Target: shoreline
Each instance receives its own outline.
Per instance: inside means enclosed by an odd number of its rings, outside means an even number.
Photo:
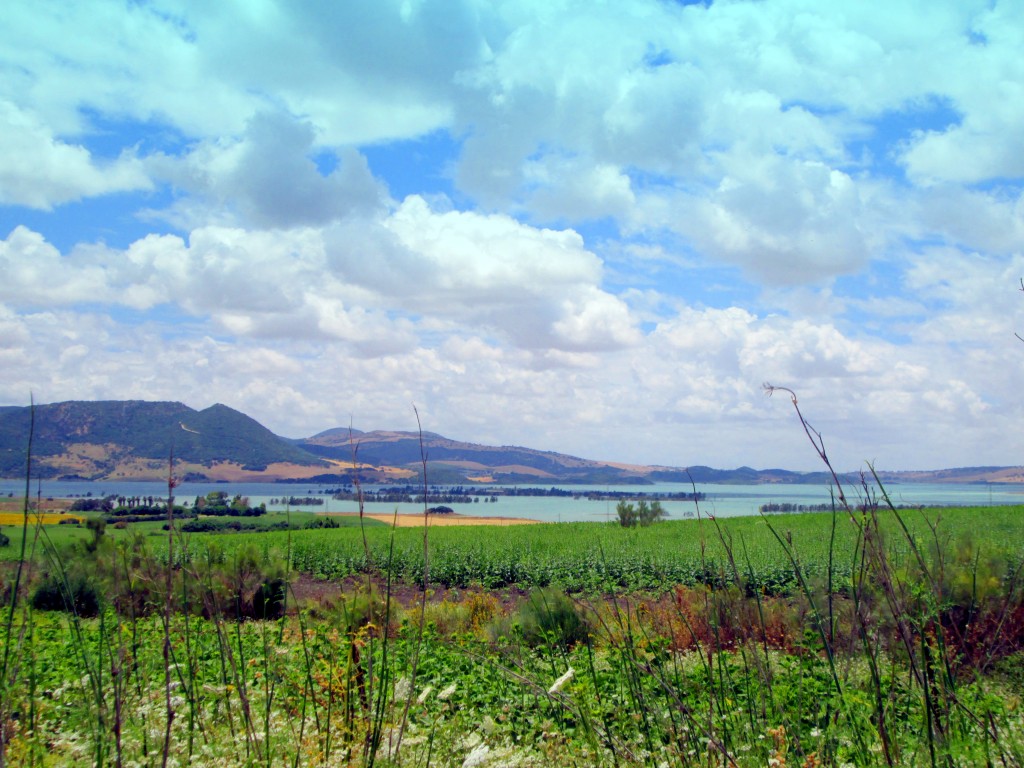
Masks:
[[[460,526],[503,526],[545,524],[543,521],[528,518],[476,516],[452,513],[440,515],[427,515],[428,526],[439,526],[443,527]],[[399,528],[423,527],[424,514],[420,513],[403,513],[391,514],[365,513],[364,517],[390,525],[394,523]],[[359,512],[329,512],[320,514],[330,517],[359,517]]]

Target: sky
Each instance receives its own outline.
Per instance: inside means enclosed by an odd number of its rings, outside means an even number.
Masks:
[[[791,388],[838,470],[1024,465],[1024,292],[1024,4],[1012,1],[822,3],[818,0],[671,2],[664,0],[364,0],[187,2],[6,0],[0,17],[0,405],[81,400],[173,400],[200,409],[219,402],[243,411],[284,437],[304,437],[332,427],[409,430],[423,429],[467,442],[524,446],[625,463],[811,470],[821,466],[784,392],[767,398],[763,383]]]

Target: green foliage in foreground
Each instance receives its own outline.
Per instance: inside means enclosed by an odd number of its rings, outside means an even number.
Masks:
[[[0,626],[0,758],[4,765],[153,765],[166,763],[227,766],[470,766],[579,764],[617,766],[959,766],[1024,765],[1020,662],[1024,645],[1024,591],[1020,574],[1020,508],[703,521],[630,529],[607,524],[431,529],[429,588],[439,583],[551,584],[502,612],[496,595],[475,590],[468,598],[403,608],[389,590],[397,579],[424,579],[423,529],[320,530],[289,533],[108,538],[93,525],[91,544],[59,552],[44,539],[43,569],[26,562],[9,588]],[[295,605],[295,569],[329,575],[371,571],[360,588]],[[710,584],[646,597],[614,587],[667,587],[666,578]],[[612,593],[575,601],[563,593],[566,585]],[[169,564],[161,555],[188,544],[188,553]],[[83,598],[96,598],[97,618]]]
[[[170,754],[177,764],[229,766],[266,765],[411,765],[462,766],[474,752],[482,765],[598,765],[765,766],[788,754],[795,765],[885,765],[878,733],[871,721],[872,694],[868,667],[854,657],[842,662],[843,696],[837,696],[827,666],[819,656],[730,651],[707,659],[700,652],[673,653],[664,641],[645,635],[639,622],[629,635],[626,617],[608,618],[620,638],[615,645],[528,646],[517,629],[494,645],[469,635],[446,638],[429,629],[419,645],[413,616],[408,616],[387,643],[369,627],[349,624],[338,616],[235,624],[176,616],[170,629],[173,649]],[[130,620],[111,614],[88,621],[35,613],[27,626],[33,638],[22,661],[31,676],[6,694],[27,730],[14,733],[7,756],[11,764],[150,764],[161,752],[166,712],[162,648],[164,633],[159,617]],[[939,751],[956,765],[1021,764],[1024,715],[1014,704],[1014,679],[965,682],[957,691],[964,711],[947,713],[954,726]],[[900,713],[887,734],[887,747],[900,765],[929,765],[928,748],[918,729],[928,715],[910,680],[893,668],[885,678],[892,710]],[[409,705],[401,752],[396,756],[399,722]],[[412,682],[412,657],[420,647],[416,683]]]
[[[842,514],[818,513],[799,515],[668,521],[646,528],[624,529],[613,523],[569,523],[498,527],[435,527],[430,530],[429,581],[434,584],[463,587],[475,583],[492,589],[516,584],[525,587],[555,585],[574,591],[659,589],[675,584],[721,585],[735,581],[736,571],[750,588],[773,594],[790,592],[798,584],[794,568],[771,527],[798,552],[800,568],[811,581],[828,577],[831,550],[833,583],[848,582],[858,555],[858,525]],[[421,528],[398,529],[393,532],[387,527],[366,528],[371,563],[367,561],[359,529],[292,532],[290,539],[286,534],[239,535],[219,540],[224,548],[249,543],[282,558],[290,540],[292,562],[298,570],[323,578],[340,578],[367,571],[389,560],[395,577],[422,584],[424,566]],[[1024,557],[1024,507],[984,507],[900,512],[900,518],[925,552],[955,550],[963,557],[976,557],[1002,571]],[[893,513],[881,511],[879,517],[888,552],[894,563],[906,563],[911,549]],[[195,538],[190,544],[200,553],[209,539]]]

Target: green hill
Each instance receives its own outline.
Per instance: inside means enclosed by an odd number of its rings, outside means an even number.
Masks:
[[[245,414],[220,404],[198,411],[177,402],[115,401],[71,401],[36,406],[33,442],[34,476],[80,475],[86,477],[109,474],[114,466],[127,460],[148,460],[166,463],[173,452],[176,461],[206,467],[219,462],[234,462],[251,471],[260,471],[275,462],[314,466],[326,464],[300,447],[276,435]],[[0,476],[11,477],[24,474],[26,449],[32,415],[30,407],[2,407],[0,411]]]

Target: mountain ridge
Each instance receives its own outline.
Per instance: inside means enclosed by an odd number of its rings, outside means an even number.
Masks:
[[[499,483],[628,485],[660,482],[758,484],[828,483],[833,479],[825,472],[799,472],[775,468],[759,470],[746,466],[726,470],[700,465],[681,467],[636,465],[590,459],[515,445],[493,446],[451,439],[437,433],[390,430],[365,431],[337,426],[304,438],[291,439],[278,436],[251,417],[220,402],[198,411],[177,401],[68,401],[34,406],[33,477],[86,480],[166,480],[173,453],[175,475],[186,480],[269,482],[274,481],[351,482],[357,474],[362,482],[418,482],[425,452],[431,484]],[[1024,483],[1024,467],[989,466],[877,473],[883,482]],[[23,477],[32,406],[0,406],[0,477]],[[845,482],[858,482],[859,472],[840,475]]]

